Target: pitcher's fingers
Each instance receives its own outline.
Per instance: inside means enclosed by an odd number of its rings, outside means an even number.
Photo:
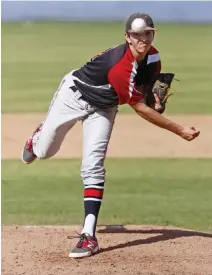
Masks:
[[[196,137],[198,137],[200,133],[199,129],[198,132],[196,129],[195,136]]]
[[[195,127],[193,126],[189,128],[192,128],[190,129],[197,131]]]
[[[157,94],[155,93],[154,92],[154,96],[156,103],[159,103],[160,105],[160,100]]]

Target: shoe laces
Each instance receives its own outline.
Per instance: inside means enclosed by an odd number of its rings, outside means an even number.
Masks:
[[[68,239],[71,239],[80,238],[82,234],[81,234],[76,231],[75,230],[76,235],[72,236],[74,235],[67,236]]]
[[[84,242],[87,241],[88,241],[88,235],[87,237],[86,233],[83,233],[81,234],[75,231],[75,233],[78,235],[72,236],[67,236],[68,239],[72,239],[79,238],[79,240],[76,246],[79,248],[80,248],[82,247]]]

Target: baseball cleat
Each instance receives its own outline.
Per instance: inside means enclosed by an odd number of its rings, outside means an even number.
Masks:
[[[72,258],[79,258],[88,257],[98,252],[99,250],[98,242],[96,238],[95,237],[91,237],[90,235],[86,233],[82,233],[80,236],[80,239],[76,246],[75,246],[69,254],[69,257]]]
[[[33,134],[26,142],[24,148],[22,152],[22,156],[21,157],[22,161],[26,164],[29,164],[33,162],[37,157],[34,153],[33,150],[33,136],[38,132],[41,130],[41,125],[39,125],[39,127],[35,130]]]

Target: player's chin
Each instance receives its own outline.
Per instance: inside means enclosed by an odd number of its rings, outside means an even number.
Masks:
[[[150,46],[148,45],[141,45],[143,46],[139,46],[137,49],[137,50],[140,54],[145,53],[147,53],[151,45]]]
[[[148,51],[148,49],[139,49],[136,51],[140,54],[146,54]]]

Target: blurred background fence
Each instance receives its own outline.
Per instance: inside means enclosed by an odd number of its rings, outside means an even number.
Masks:
[[[124,42],[124,22],[130,13],[139,11],[149,13],[153,18],[159,31],[155,37],[154,43],[160,52],[164,71],[173,71],[181,81],[173,84],[172,88],[177,91],[175,99],[170,101],[167,108],[167,113],[211,113],[211,84],[212,58],[211,54],[212,32],[212,2],[202,1],[171,1],[75,1],[2,1],[2,112],[45,112],[53,92],[64,75],[72,69],[80,67],[93,56],[105,49],[120,44]],[[130,112],[126,105],[119,110]],[[11,105],[11,100],[16,103]],[[32,100],[34,105],[30,104]]]
[[[150,13],[155,20],[159,22],[205,22],[212,22],[212,2],[206,1],[185,1],[181,2],[171,1],[115,1],[69,1],[2,1],[2,21],[5,22],[9,21],[52,20],[124,20],[131,12],[140,11]]]

